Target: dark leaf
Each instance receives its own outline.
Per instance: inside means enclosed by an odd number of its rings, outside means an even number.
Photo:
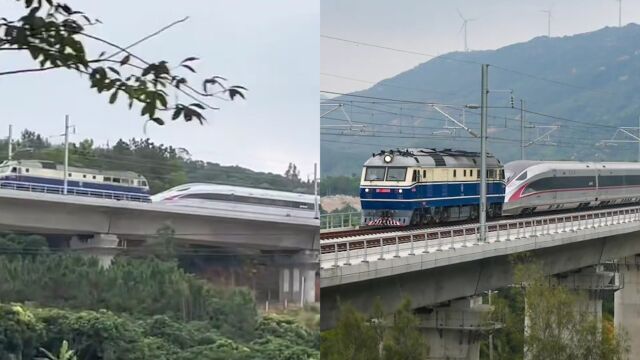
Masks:
[[[182,84],[186,84],[187,82],[188,81],[184,78],[179,78],[176,82],[176,88],[179,89],[180,89],[180,85]]]
[[[158,117],[155,117],[150,119],[159,125],[164,125],[165,123],[163,119],[162,121],[162,119]]]
[[[126,55],[120,62],[120,64],[121,66],[127,64],[129,61],[131,56],[130,55]]]
[[[71,15],[73,11],[67,4],[59,4],[59,8],[68,15]]]
[[[109,103],[112,104],[116,102],[118,94],[118,90],[117,90],[115,91],[111,94],[111,95],[109,99]]]
[[[193,103],[191,104],[190,105],[190,106],[198,108],[202,110],[206,109],[204,108],[206,107],[199,103]]]
[[[154,64],[151,64],[145,68],[142,72],[141,75],[142,77],[146,76],[152,72],[154,70],[155,66]]]
[[[196,72],[191,66],[184,64],[181,65],[181,66],[188,69],[189,70],[194,73]]]
[[[106,51],[102,51],[99,55],[98,58],[102,58],[106,53]]]
[[[245,98],[244,94],[240,91],[236,89],[229,89],[228,91],[230,99],[233,100],[237,96],[241,97],[242,99],[246,99]]]
[[[109,66],[108,69],[115,74],[119,76],[120,76],[120,72],[116,69],[113,67]]]
[[[172,115],[172,120],[174,120],[178,119],[181,115],[183,111],[183,109],[181,108],[176,108]]]
[[[248,91],[248,89],[242,86],[234,85],[235,86],[231,86],[230,88],[235,89],[240,89],[246,91]]]
[[[30,46],[28,49],[29,52],[33,59],[36,60],[40,54],[39,48],[36,46]]]
[[[183,60],[182,60],[181,64],[183,64],[187,62],[198,60],[200,59],[196,57],[188,57]]]

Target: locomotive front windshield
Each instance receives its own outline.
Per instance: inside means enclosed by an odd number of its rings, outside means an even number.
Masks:
[[[398,168],[390,167],[387,172],[387,176],[386,180],[389,181],[404,181],[406,177],[407,168]]]
[[[384,180],[385,176],[385,172],[386,168],[382,167],[367,167],[367,169],[365,175],[365,180],[368,181],[380,181]]]
[[[407,167],[367,167],[365,175],[365,181],[404,181],[406,177]]]

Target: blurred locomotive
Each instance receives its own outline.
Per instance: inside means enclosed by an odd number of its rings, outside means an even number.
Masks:
[[[477,219],[479,214],[480,166],[480,153],[446,149],[408,149],[384,151],[374,155],[364,163],[360,188],[363,226],[401,226],[443,223]],[[503,166],[493,155],[487,154],[487,217],[523,215],[543,212],[633,203],[640,202],[640,163],[612,162],[537,161],[522,160],[510,162]]]
[[[142,176],[136,173],[128,171],[105,171],[86,168],[68,167],[67,180],[67,193],[71,195],[122,200],[150,202],[148,181]],[[31,160],[12,160],[0,162],[0,189],[7,189],[56,194],[62,194],[64,190],[64,167],[51,161]]]

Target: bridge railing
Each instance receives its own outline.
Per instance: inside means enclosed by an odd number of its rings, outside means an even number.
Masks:
[[[108,191],[95,189],[91,189],[71,187],[67,187],[67,195],[106,199],[115,200],[121,200],[143,202],[150,202],[148,195],[113,191]],[[40,193],[64,195],[64,187],[57,185],[47,185],[8,181],[0,181],[0,189],[5,189],[32,192],[33,193]]]
[[[361,219],[361,212],[350,212],[346,213],[330,213],[321,215],[321,230],[332,230],[352,228],[356,227],[360,225]]]
[[[400,231],[380,234],[372,234],[346,239],[332,239],[321,242],[320,247],[321,252],[320,263],[321,268],[337,267],[401,257],[482,245],[488,243],[537,238],[562,233],[589,230],[630,222],[640,222],[640,206],[613,209],[605,209],[578,213],[562,214],[498,221],[487,224],[487,234],[485,242],[481,242],[479,238],[479,224],[472,224],[404,232]]]

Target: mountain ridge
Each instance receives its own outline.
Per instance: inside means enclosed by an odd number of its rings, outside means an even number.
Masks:
[[[528,41],[507,45],[498,49],[448,53],[429,60],[365,89],[333,98],[332,102],[341,101],[353,121],[367,125],[367,136],[328,135],[338,131],[325,128],[322,132],[321,166],[323,176],[359,174],[362,164],[372,152],[389,147],[449,147],[467,150],[477,150],[479,143],[457,129],[458,139],[437,138],[433,133],[441,130],[446,119],[437,112],[415,104],[382,103],[355,96],[463,105],[480,103],[480,63],[489,63],[490,117],[489,126],[496,141],[489,144],[489,150],[499,155],[503,163],[519,158],[519,110],[510,108],[509,94],[495,90],[513,89],[516,109],[519,105],[518,98],[525,98],[525,109],[535,112],[526,114],[527,121],[537,125],[538,129],[528,129],[527,141],[534,139],[543,126],[561,126],[549,138],[554,145],[535,145],[526,149],[530,158],[556,160],[567,159],[590,160],[634,160],[638,150],[634,146],[618,147],[618,151],[593,147],[599,140],[610,138],[618,126],[637,126],[640,113],[640,24],[630,24],[621,28],[607,27],[592,32],[560,37],[539,36]],[[469,126],[477,129],[480,123],[474,110],[466,113]],[[330,118],[323,118],[322,124],[344,124],[344,120],[333,114]],[[452,110],[452,117],[461,118],[460,110]],[[553,116],[539,116],[534,113],[542,113]],[[500,142],[500,137],[510,140]]]

